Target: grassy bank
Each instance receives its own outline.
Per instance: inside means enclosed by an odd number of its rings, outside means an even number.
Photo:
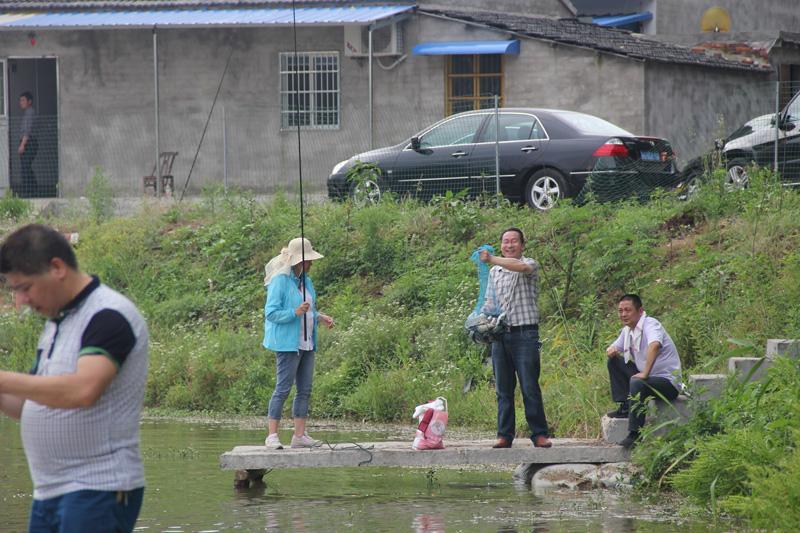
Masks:
[[[641,293],[648,313],[659,318],[675,340],[688,374],[721,371],[732,349],[739,355],[760,352],[767,338],[800,338],[800,194],[777,185],[767,173],[756,173],[748,190],[725,193],[714,182],[688,202],[664,194],[643,203],[565,205],[544,214],[509,205],[487,207],[452,196],[424,205],[409,201],[388,201],[375,206],[327,203],[306,207],[305,233],[325,256],[312,269],[320,309],[336,318],[337,328],[321,332],[311,416],[408,423],[414,406],[435,396],[448,397],[452,423],[492,432],[495,418],[494,394],[484,349],[471,343],[462,330],[477,293],[476,271],[468,256],[480,243],[498,244],[500,231],[511,224],[523,228],[528,239],[527,253],[542,264],[542,386],[548,419],[556,436],[596,437],[600,434],[599,416],[611,407],[603,349],[619,331],[614,302],[624,291]],[[280,196],[265,204],[244,195],[226,195],[210,190],[201,202],[161,212],[144,207],[138,215],[124,218],[91,217],[44,221],[80,234],[78,252],[83,268],[129,295],[147,315],[152,337],[151,361],[146,400],[148,407],[263,415],[274,383],[274,357],[262,348],[264,290],[261,283],[264,263],[298,232],[299,207]],[[695,421],[692,431],[659,440],[638,455],[651,487],[673,487],[718,510],[747,515],[743,498],[767,500],[784,478],[773,477],[776,457],[783,475],[799,473],[794,428],[798,427],[797,368],[765,389],[734,388],[714,409],[714,423]],[[0,320],[0,368],[29,368],[39,320],[7,312]],[[776,431],[767,457],[745,454],[735,481],[727,484],[721,451],[740,441],[742,447]],[[716,467],[720,477],[713,484],[696,469]],[[759,410],[768,397],[784,410]]]

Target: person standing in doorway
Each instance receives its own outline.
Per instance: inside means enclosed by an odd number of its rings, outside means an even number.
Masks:
[[[291,448],[304,448],[320,446],[320,442],[311,438],[305,429],[313,380],[318,321],[331,329],[334,324],[333,318],[317,311],[315,289],[308,273],[314,261],[324,257],[314,250],[309,240],[304,238],[295,238],[275,257],[266,264],[264,284],[267,291],[265,309],[265,331],[263,346],[276,354],[276,384],[268,406],[268,434],[265,440],[265,446],[272,449],[282,449],[278,429],[284,405],[293,384],[297,387],[292,406],[294,431],[291,441]]]
[[[514,398],[516,385],[519,380],[527,423],[531,432],[531,439],[535,447],[548,448],[552,445],[548,437],[549,432],[544,410],[542,396],[538,381],[540,373],[540,357],[538,295],[538,278],[539,266],[536,261],[523,255],[525,242],[523,233],[518,227],[505,229],[501,236],[501,257],[497,257],[484,250],[479,253],[481,261],[493,265],[490,271],[489,282],[493,285],[496,301],[487,301],[488,306],[500,306],[505,313],[509,324],[509,330],[492,343],[491,350],[498,406],[497,423],[497,440],[493,448],[510,448],[516,433],[515,410]]]
[[[19,136],[20,140],[17,151],[20,158],[23,196],[29,197],[36,195],[37,189],[37,185],[32,166],[38,151],[38,141],[35,134],[35,124],[36,114],[33,105],[33,97],[31,93],[26,91],[21,94],[19,98],[19,105],[22,110],[22,117],[20,123],[20,129]]]
[[[140,449],[139,423],[148,368],[148,332],[144,319],[130,300],[79,269],[73,250],[62,234],[49,227],[35,224],[22,227],[8,236],[0,248],[0,271],[18,303],[29,307],[46,318],[38,343],[35,362],[29,374],[0,370],[0,412],[20,421],[21,436],[33,483],[33,498],[29,526],[31,532],[129,532],[133,529],[142,504],[145,481]]]

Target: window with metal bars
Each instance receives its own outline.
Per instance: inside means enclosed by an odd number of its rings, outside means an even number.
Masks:
[[[503,56],[499,54],[487,54],[485,55],[458,55],[448,56],[446,63],[446,99],[445,104],[446,116],[464,111],[494,108],[494,95],[499,95],[499,106],[503,107]]]
[[[281,129],[296,128],[298,124],[305,129],[338,129],[340,124],[340,103],[339,58],[338,52],[298,52],[281,52],[280,56],[281,100]]]

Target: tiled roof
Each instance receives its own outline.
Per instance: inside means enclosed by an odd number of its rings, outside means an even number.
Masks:
[[[706,53],[734,61],[764,66],[769,66],[769,52],[774,42],[772,41],[749,42],[743,41],[710,41],[695,44],[691,49],[694,52]]]
[[[132,10],[144,9],[207,8],[225,8],[266,6],[271,7],[276,5],[291,6],[292,0],[0,0],[0,12],[69,10],[74,11],[119,9]],[[357,5],[372,4],[392,4],[397,2],[392,0],[382,1],[344,0],[297,0],[296,6],[353,4]]]
[[[524,36],[577,46],[585,47],[647,61],[684,64],[706,67],[731,69],[761,72],[771,72],[772,67],[747,62],[730,60],[720,56],[707,54],[700,50],[694,51],[688,47],[653,40],[628,31],[602,27],[569,19],[514,15],[494,12],[420,9],[418,13],[444,17],[461,21],[474,23]]]

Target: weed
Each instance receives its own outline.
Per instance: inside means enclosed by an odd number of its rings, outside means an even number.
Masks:
[[[16,196],[11,189],[6,189],[5,195],[0,200],[0,219],[5,219],[13,221],[17,221],[26,217],[31,213],[32,207],[30,202]]]
[[[93,222],[99,223],[110,218],[114,214],[115,206],[113,191],[109,179],[105,174],[101,166],[96,166],[92,177],[86,187],[85,194],[89,202],[90,212],[90,217]]]

